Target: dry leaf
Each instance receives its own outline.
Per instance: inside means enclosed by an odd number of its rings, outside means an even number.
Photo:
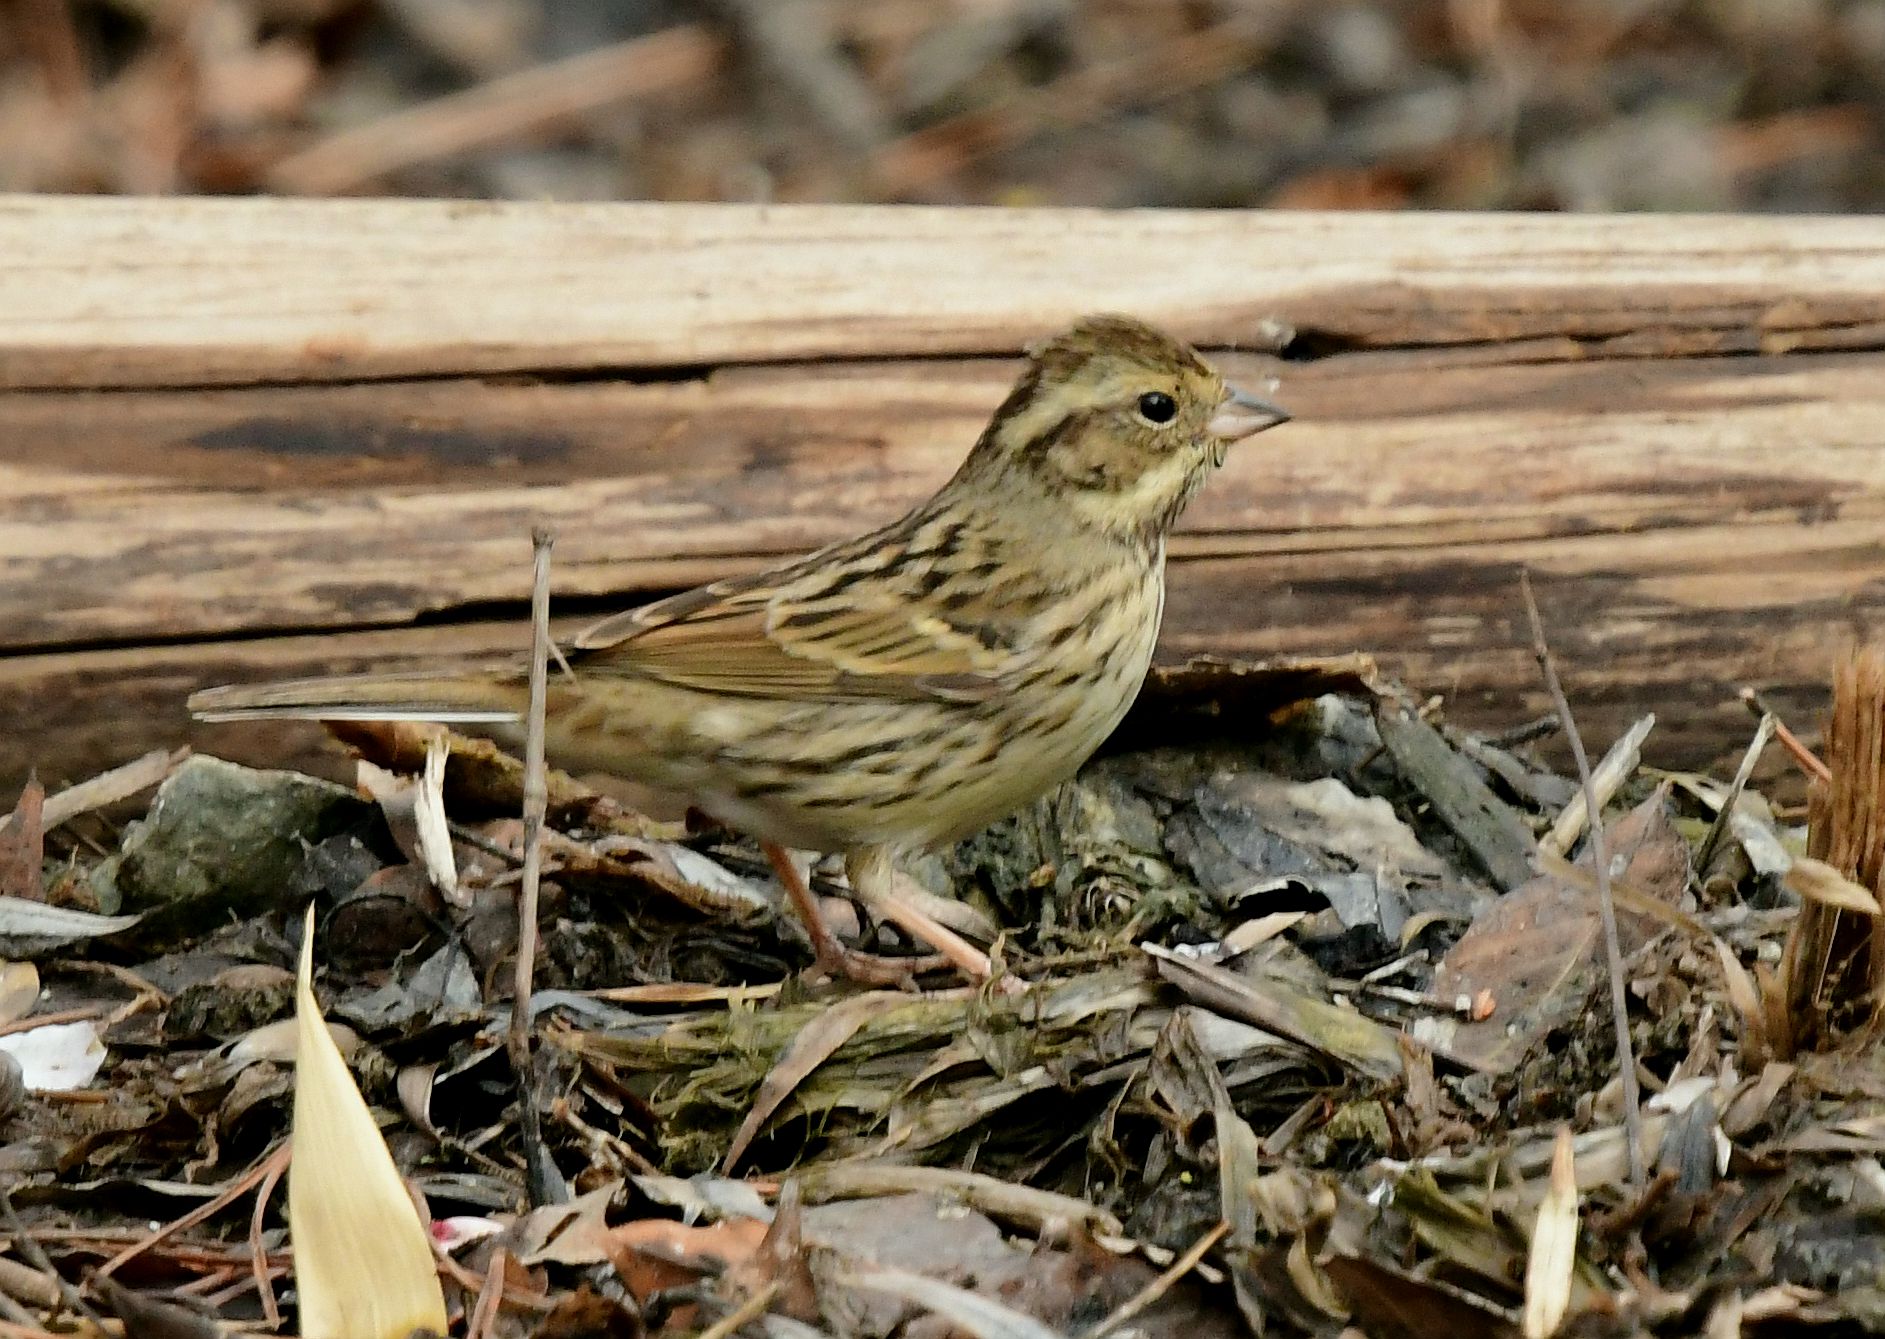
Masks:
[[[314,911],[309,905],[297,981],[297,1059],[288,1206],[302,1339],[406,1339],[417,1328],[444,1335],[448,1322],[428,1236],[409,1192],[320,1012],[312,990]]]
[[[1464,997],[1476,1001],[1470,1021],[1436,1020],[1417,1034],[1443,1044],[1453,1058],[1488,1072],[1503,1072],[1518,1061],[1539,1038],[1582,1010],[1592,990],[1604,980],[1599,960],[1601,924],[1596,892],[1566,871],[1549,870],[1492,903],[1447,953],[1435,975],[1433,991],[1444,999]],[[1605,824],[1610,855],[1628,855],[1622,879],[1649,899],[1675,905],[1687,887],[1687,845],[1669,820],[1660,790],[1620,821]],[[1618,925],[1626,955],[1658,927],[1653,918],[1638,913],[1618,897]],[[1488,991],[1496,1007],[1486,1016],[1476,1002]],[[1573,870],[1588,872],[1588,850]]]
[[[31,901],[42,901],[44,896],[42,881],[43,844],[42,816],[45,794],[36,778],[29,778],[22,790],[9,821],[0,832],[0,896],[13,897]]]
[[[12,962],[0,961],[0,1026],[12,1023],[28,1016],[37,1002],[40,990],[40,980],[36,967],[31,962]]]
[[[694,1282],[703,1275],[721,1273],[734,1264],[746,1261],[761,1247],[769,1226],[755,1219],[738,1218],[704,1227],[692,1227],[669,1220],[637,1220],[607,1230],[603,1247],[623,1284],[638,1301],[644,1301],[654,1292]]]
[[[1874,893],[1850,879],[1831,865],[1819,860],[1804,857],[1795,861],[1783,880],[1784,885],[1806,900],[1843,911],[1872,916],[1884,914]]]
[[[1522,1328],[1526,1339],[1547,1339],[1562,1323],[1571,1301],[1579,1222],[1577,1186],[1571,1133],[1568,1128],[1560,1128],[1555,1143],[1548,1190],[1539,1208],[1526,1265]]]
[[[900,993],[878,991],[854,996],[817,1015],[798,1033],[762,1082],[751,1108],[734,1137],[721,1166],[722,1174],[730,1173],[764,1123],[805,1079],[873,1017],[908,1002],[908,997]]]

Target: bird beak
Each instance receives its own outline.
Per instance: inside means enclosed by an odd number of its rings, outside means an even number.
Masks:
[[[1291,415],[1274,405],[1234,388],[1228,388],[1227,395],[1207,425],[1208,432],[1224,442],[1237,441],[1288,421]]]

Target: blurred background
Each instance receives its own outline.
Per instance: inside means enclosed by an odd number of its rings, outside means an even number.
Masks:
[[[1592,210],[1875,211],[1885,200],[1885,0],[0,0],[0,189],[29,192],[379,194],[513,198]]]

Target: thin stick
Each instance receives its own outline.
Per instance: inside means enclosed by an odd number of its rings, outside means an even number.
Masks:
[[[781,1279],[773,1279],[751,1295],[737,1308],[700,1333],[699,1339],[729,1339],[734,1333],[766,1312],[783,1286]]]
[[[724,61],[725,44],[701,25],[685,24],[516,72],[399,111],[319,141],[273,164],[265,178],[274,190],[298,194],[329,195],[349,193],[393,173],[491,145],[513,142],[556,124],[642,97],[694,85],[710,78]]]
[[[266,1152],[214,1197],[143,1237],[111,1258],[95,1272],[94,1277],[108,1277],[124,1264],[173,1236],[209,1219],[265,1180],[272,1173],[279,1177],[288,1157],[288,1146],[285,1142]]]
[[[50,1335],[52,1332],[41,1329],[34,1314],[4,1291],[0,1291],[0,1322],[8,1322],[24,1327],[33,1334]],[[19,1266],[27,1275],[36,1282],[40,1280],[36,1271],[26,1271],[24,1266]],[[56,1297],[56,1288],[52,1291]]]
[[[1762,715],[1754,736],[1745,752],[1729,788],[1718,811],[1694,857],[1693,865],[1695,877],[1699,879],[1705,872],[1723,836],[1730,828],[1734,811],[1768,742],[1775,734],[1781,722],[1770,712]]]
[[[0,1183],[0,1222],[11,1235],[13,1248],[29,1266],[47,1276],[58,1290],[62,1303],[67,1310],[90,1321],[102,1330],[105,1322],[85,1301],[73,1284],[57,1271],[36,1238],[30,1233],[18,1216],[4,1183]],[[55,1311],[51,1319],[56,1319],[59,1313]]]
[[[486,1339],[495,1323],[495,1319],[504,1294],[507,1250],[500,1244],[494,1250],[474,1309],[466,1327],[466,1339]]]
[[[249,1237],[253,1273],[266,1320],[272,1329],[280,1329],[281,1316],[271,1279],[271,1268],[262,1240],[263,1226],[269,1201],[288,1165],[291,1148],[291,1138],[283,1143],[269,1164],[257,1191],[252,1213]]]
[[[1631,1182],[1640,1191],[1646,1183],[1646,1170],[1641,1140],[1640,1094],[1628,1024],[1626,987],[1611,884],[1607,843],[1586,752],[1550,655],[1542,622],[1527,571],[1522,568],[1519,580],[1532,634],[1533,651],[1574,756],[1589,818],[1590,838],[1610,982],[1617,1054],[1625,1108],[1624,1119]]]
[[[518,1089],[528,1188],[533,1206],[558,1203],[566,1198],[564,1185],[544,1147],[531,1054],[531,1008],[542,861],[542,832],[547,804],[545,749],[545,719],[549,634],[549,573],[554,535],[541,527],[533,531],[532,641],[523,788],[523,852],[513,1006],[507,1045]]]
[[[1131,1321],[1159,1300],[1201,1261],[1206,1253],[1231,1231],[1231,1224],[1221,1220],[1161,1273],[1084,1335],[1081,1339],[1098,1339]]]
[[[1640,765],[1642,746],[1657,719],[1652,712],[1636,722],[1615,743],[1592,772],[1593,785],[1599,805],[1606,804]],[[1585,796],[1581,792],[1566,807],[1540,842],[1540,846],[1560,855],[1567,855],[1588,823],[1589,811]]]
[[[1829,786],[1832,779],[1831,769],[1792,732],[1755,689],[1744,686],[1739,695],[1744,704],[1758,717],[1771,716],[1775,720],[1774,736],[1795,760],[1796,764],[1811,778]]]
[[[507,1287],[499,1301],[500,1309],[514,1312],[526,1311],[546,1315],[555,1308],[556,1302],[549,1294]],[[456,1283],[468,1293],[477,1294],[482,1292],[484,1277],[474,1273],[451,1256],[435,1252],[435,1263],[440,1274]]]
[[[49,832],[72,818],[129,797],[139,791],[158,784],[190,753],[185,746],[174,751],[158,749],[132,761],[71,786],[45,799],[40,820],[42,830]],[[13,814],[0,815],[0,834],[8,830]]]
[[[107,1012],[102,1005],[93,1004],[80,1006],[39,1016],[29,1015],[0,1025],[0,1037],[39,1029],[37,1028],[101,1019]]]

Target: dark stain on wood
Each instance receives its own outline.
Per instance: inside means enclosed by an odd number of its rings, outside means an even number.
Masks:
[[[318,756],[316,731],[189,733],[181,699],[206,683],[408,663],[483,637],[511,649],[521,636],[531,523],[556,524],[558,609],[624,607],[678,586],[753,568],[889,519],[954,469],[1015,367],[1010,359],[745,367],[698,382],[493,385],[480,379],[190,392],[0,393],[0,526],[27,538],[0,573],[0,787],[32,767],[69,780],[181,737],[296,766]],[[1750,682],[1811,713],[1833,644],[1885,630],[1885,354],[1603,361],[1559,357],[1580,345],[1554,337],[1498,360],[1492,347],[1374,351],[1290,366],[1249,352],[1222,359],[1231,378],[1253,384],[1280,369],[1295,425],[1243,447],[1195,504],[1175,545],[1164,656],[1374,653],[1417,689],[1444,692],[1460,718],[1505,724],[1543,704],[1519,622],[1516,571],[1531,566],[1571,692],[1593,739],[1608,739],[1647,709],[1663,717],[1649,752],[1662,765],[1705,765],[1743,746],[1749,726],[1733,692]]]
[[[298,457],[382,460],[420,458],[445,464],[483,468],[561,462],[572,453],[570,438],[556,434],[440,426],[432,427],[359,418],[319,418],[251,417],[202,432],[188,439],[189,446]]]

